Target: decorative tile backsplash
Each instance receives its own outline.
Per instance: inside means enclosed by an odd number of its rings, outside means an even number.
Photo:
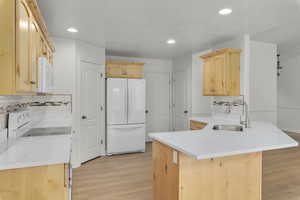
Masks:
[[[32,110],[33,127],[50,127],[67,126],[71,126],[72,120],[72,100],[71,95],[58,95],[56,96],[0,96],[0,116],[6,113],[16,110],[24,108],[28,108]],[[0,125],[3,121],[3,117],[0,117]]]
[[[235,97],[225,97],[221,96],[223,97],[213,97],[212,100],[212,106],[211,104],[212,110],[212,114],[214,117],[218,117],[233,120],[239,120],[240,118],[244,113],[244,98],[243,96]]]

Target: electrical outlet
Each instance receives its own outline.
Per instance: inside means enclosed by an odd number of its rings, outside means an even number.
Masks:
[[[172,158],[173,162],[173,163],[178,164],[178,152],[174,150],[173,151],[173,160]]]

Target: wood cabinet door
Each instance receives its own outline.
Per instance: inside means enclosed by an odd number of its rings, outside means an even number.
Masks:
[[[126,76],[126,70],[123,68],[121,64],[117,63],[108,63],[106,67],[107,78],[123,78],[121,77]]]
[[[4,170],[0,171],[0,199],[11,200],[68,200],[68,179],[69,177],[64,164],[58,164],[56,165],[52,165],[35,167],[23,168],[8,170]]]
[[[152,155],[153,157],[153,192],[154,198],[152,199],[159,200],[179,200],[179,175],[178,152],[167,146],[160,143],[156,141],[153,141]]]
[[[34,20],[34,19],[31,20],[30,29],[30,59],[30,82],[32,86],[32,91],[35,92],[37,91],[38,83],[37,85],[38,75],[38,66],[39,48],[39,38],[40,40],[39,34],[38,27]]]
[[[203,86],[204,84],[203,90],[204,96],[214,96],[216,92],[216,85],[215,68],[214,63],[212,58],[208,58],[204,60],[204,73],[203,75],[204,79],[203,79],[204,81]]]
[[[16,70],[17,74],[16,75],[16,91],[19,92],[30,92],[31,90],[30,77],[30,13],[25,1],[21,0],[17,0],[16,3],[16,65],[17,69]]]
[[[136,64],[129,64],[125,66],[126,68],[126,72],[127,78],[142,78],[144,77],[143,66],[144,65]]]
[[[226,54],[221,54],[223,55],[220,55],[213,57],[214,72],[215,88],[215,95],[219,96],[226,95]]]
[[[239,96],[240,94],[240,50],[236,49],[224,49],[217,51],[213,52],[206,55],[200,56],[203,60],[204,65],[203,74],[203,81],[204,79],[203,88],[203,96]]]

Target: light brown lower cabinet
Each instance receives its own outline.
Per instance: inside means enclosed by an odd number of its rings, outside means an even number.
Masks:
[[[0,171],[0,200],[68,200],[69,184],[69,164],[59,164],[57,165],[52,165],[35,167],[6,170]]]
[[[197,121],[191,120],[190,121],[190,129],[193,130],[200,130],[206,127],[207,123]]]
[[[178,152],[167,146],[156,141],[153,141],[153,184],[154,200],[238,200],[261,200],[262,161],[262,156],[261,152],[237,155],[211,159],[197,160],[185,154]]]

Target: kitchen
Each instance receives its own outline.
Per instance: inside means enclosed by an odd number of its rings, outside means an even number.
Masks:
[[[64,0],[0,0],[1,31],[0,58],[0,113],[1,118],[0,191],[0,199],[178,199],[245,199],[297,199],[300,195],[299,191],[300,179],[297,168],[299,151],[298,146],[300,126],[297,68],[299,61],[299,25],[295,19],[299,18],[300,3],[295,0],[286,2],[274,1],[213,2],[179,1],[148,2],[144,1],[123,2],[111,1],[92,1],[88,3]],[[219,176],[204,176],[211,186],[198,182],[189,182],[189,176],[203,176],[202,170]],[[184,172],[185,161],[200,167]],[[180,182],[177,173],[170,176],[167,170],[177,166],[180,173]],[[237,180],[242,182],[238,187],[241,193],[235,193]],[[236,172],[231,180],[225,175]],[[251,163],[246,169],[244,163]]]

